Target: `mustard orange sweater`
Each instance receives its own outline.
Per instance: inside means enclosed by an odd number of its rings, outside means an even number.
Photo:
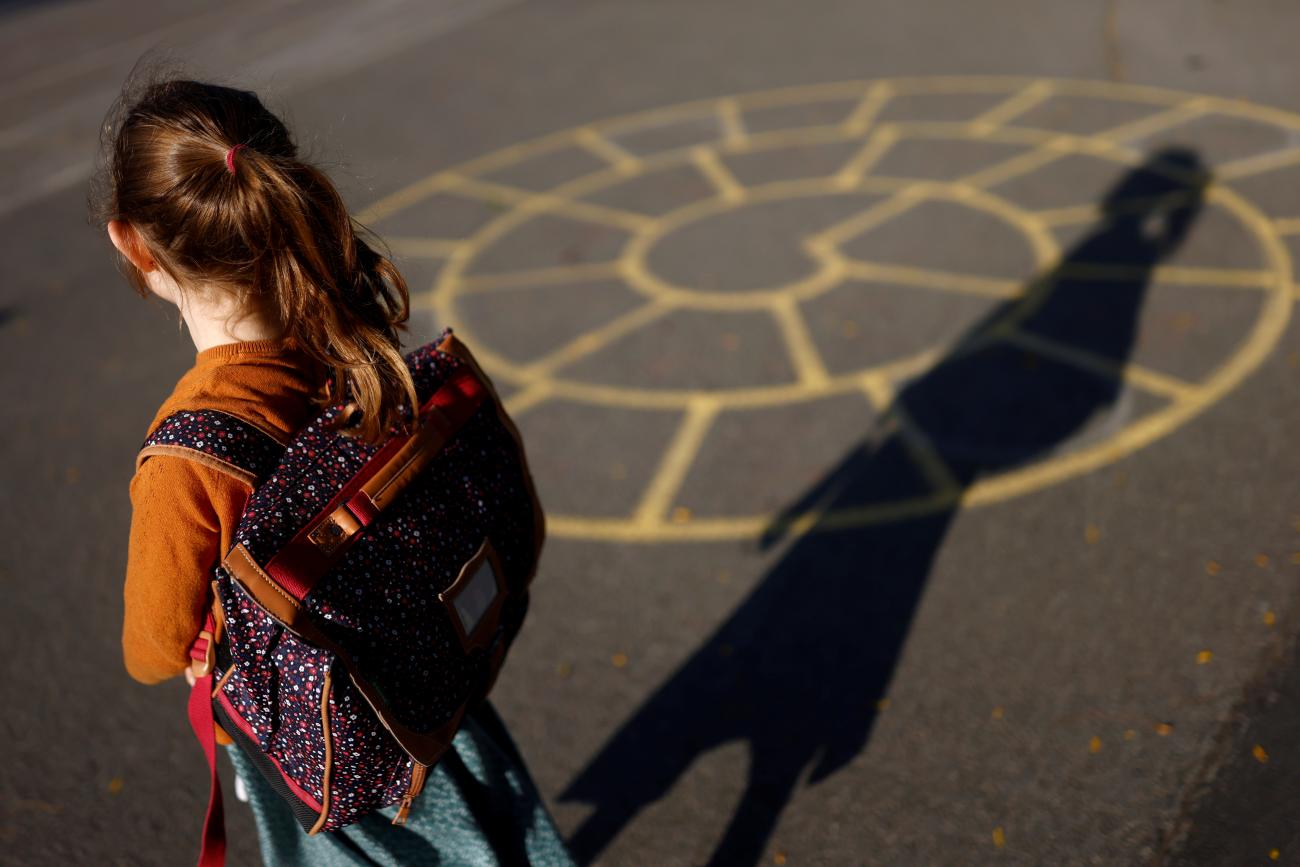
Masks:
[[[189,664],[188,650],[201,627],[210,599],[211,570],[230,546],[241,512],[252,489],[249,484],[208,466],[173,455],[153,455],[143,462],[130,482],[132,514],[124,595],[123,653],[128,674],[143,683],[155,683],[182,673]],[[324,386],[326,371],[285,339],[226,344],[197,353],[194,366],[180,380],[149,426],[150,433],[166,417],[179,410],[214,409],[230,413],[287,442],[318,410],[311,402]]]

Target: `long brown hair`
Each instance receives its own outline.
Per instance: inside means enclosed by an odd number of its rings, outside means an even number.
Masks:
[[[94,210],[101,221],[124,220],[136,230],[159,266],[181,286],[203,286],[234,295],[238,311],[259,313],[330,372],[330,396],[348,398],[356,407],[349,433],[377,442],[393,427],[413,422],[415,387],[401,355],[398,334],[410,314],[408,288],[393,263],[366,243],[333,184],[321,171],[301,159],[287,127],[250,92],[180,78],[145,84],[137,96],[125,91],[105,126]],[[142,295],[149,295],[142,274],[122,257],[127,276]]]

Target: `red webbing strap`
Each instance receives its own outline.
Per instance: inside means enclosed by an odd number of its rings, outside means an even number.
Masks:
[[[226,847],[223,802],[216,761],[215,719],[212,705],[213,677],[210,669],[207,674],[196,678],[190,694],[188,705],[188,717],[196,738],[204,752],[210,769],[210,781],[209,802],[204,822],[201,849],[198,862],[199,867],[224,867]],[[203,659],[206,655],[208,642],[200,637],[191,651],[192,658]],[[209,612],[204,627],[211,634],[215,627],[214,619]],[[198,649],[200,641],[204,647]]]
[[[225,836],[223,802],[216,762],[215,720],[212,705],[213,677],[209,674],[196,680],[191,692],[188,707],[190,723],[207,759],[210,770],[210,782],[209,803],[204,822],[200,855],[198,861],[199,867],[223,867],[225,860],[226,841]]]

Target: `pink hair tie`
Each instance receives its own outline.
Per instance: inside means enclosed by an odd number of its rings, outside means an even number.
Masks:
[[[247,147],[245,144],[236,144],[227,151],[225,157],[225,162],[228,172],[232,175],[236,174],[234,159],[237,152]]]

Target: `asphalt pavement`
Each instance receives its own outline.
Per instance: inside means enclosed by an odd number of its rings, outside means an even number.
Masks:
[[[67,2],[0,5],[0,183],[2,460],[0,664],[0,864],[179,864],[195,857],[207,779],[183,713],[183,683],[146,688],[128,679],[120,662],[121,595],[133,455],[157,406],[191,362],[194,348],[166,308],[134,298],[85,212],[98,126],[141,53],[170,56],[198,76],[253,87],[286,116],[307,152],[333,174],[355,211],[388,242],[413,291],[412,346],[451,324],[482,359],[523,431],[551,528],[528,622],[493,695],[579,860],[607,865],[1157,865],[1300,864],[1296,569],[1300,569],[1300,401],[1294,258],[1300,253],[1300,8],[1283,2],[633,2]],[[251,819],[227,791],[232,864],[259,864]]]

